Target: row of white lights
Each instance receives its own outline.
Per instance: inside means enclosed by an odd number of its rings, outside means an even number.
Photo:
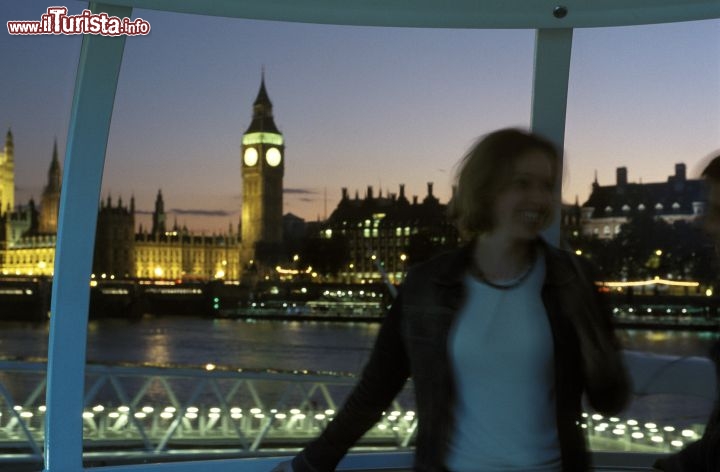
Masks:
[[[603,415],[583,413],[583,417],[587,422],[580,427],[598,433],[604,433],[610,430],[614,436],[624,436],[628,435],[634,440],[647,439],[656,444],[661,444],[667,440],[661,434],[668,434],[677,435],[677,429],[672,426],[659,427],[656,423],[648,422],[641,425],[637,420],[630,419],[623,422],[617,417],[604,418]],[[290,409],[287,414],[274,409],[269,410],[268,415],[259,408],[255,407],[247,411],[256,419],[263,419],[270,415],[276,419],[281,420],[287,419],[300,420],[306,419],[307,415],[297,408]],[[387,421],[392,423],[401,419],[407,422],[412,422],[416,415],[414,411],[392,411],[383,415]],[[114,419],[129,415],[132,409],[128,406],[119,406],[113,411],[109,412],[107,416]],[[98,414],[105,413],[106,409],[103,405],[98,405],[83,413],[83,418],[92,419]],[[145,406],[133,414],[135,418],[142,419],[155,412],[156,408],[149,406]],[[177,413],[177,408],[168,405],[160,413],[160,417],[164,419],[173,419]],[[199,407],[190,406],[185,409],[184,417],[188,419],[197,419],[200,411]],[[333,409],[328,409],[323,412],[314,414],[313,418],[317,420],[332,419],[335,413]],[[689,429],[680,430],[680,436],[686,440],[694,440],[698,438],[698,434],[694,431]],[[14,406],[14,410],[23,418],[30,418],[34,416],[33,412],[24,410],[22,406]],[[215,420],[221,416],[222,410],[216,406],[208,409],[208,417]],[[230,417],[237,420],[243,417],[243,408],[234,407],[230,409]],[[682,447],[685,443],[679,439],[673,439],[669,443],[675,447]],[[46,406],[39,406],[37,412],[45,414]],[[388,425],[381,423],[376,426],[381,430],[387,429]]]
[[[609,429],[614,437],[623,437],[627,435],[634,440],[647,440],[656,445],[660,445],[666,442],[666,438],[662,435],[672,435],[677,437],[677,429],[673,426],[666,426],[662,427],[652,422],[648,422],[641,425],[637,420],[629,419],[623,423],[619,418],[615,417],[605,418],[599,414],[590,415],[587,413],[583,413],[583,417],[591,424],[582,424],[581,428],[597,433],[606,433]],[[698,434],[694,431],[690,429],[684,429],[680,431],[680,436],[684,439],[671,439],[669,444],[674,447],[679,448],[683,447],[686,441],[692,441],[698,439]]]
[[[323,293],[324,296],[333,296],[340,297],[349,296],[353,296],[354,292],[351,290],[347,291],[347,292],[339,290],[337,291],[333,291],[325,290]],[[360,290],[356,295],[362,296],[366,296],[374,298],[381,295],[376,294],[376,292],[365,292],[364,290]]]

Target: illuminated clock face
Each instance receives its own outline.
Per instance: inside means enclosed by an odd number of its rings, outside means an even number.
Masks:
[[[282,158],[280,152],[277,148],[273,147],[273,148],[268,149],[265,156],[267,164],[273,167],[278,166],[280,163]]]
[[[245,150],[244,155],[244,157],[243,155],[245,165],[250,167],[255,165],[258,161],[258,153],[256,149],[251,147],[250,147]]]

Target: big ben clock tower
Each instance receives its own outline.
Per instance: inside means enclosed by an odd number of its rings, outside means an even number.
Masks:
[[[284,138],[273,121],[272,105],[266,90],[263,76],[258,94],[253,106],[253,119],[243,136],[241,149],[242,159],[242,213],[241,218],[242,264],[246,266],[252,261],[259,263],[273,263],[278,254],[282,240],[283,187],[284,161]]]

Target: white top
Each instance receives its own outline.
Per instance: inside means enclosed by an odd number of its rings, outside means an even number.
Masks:
[[[465,280],[467,300],[450,332],[448,348],[455,381],[456,393],[454,432],[451,436],[446,464],[450,471],[497,471],[556,472],[561,469],[554,389],[554,362],[552,334],[541,297],[541,290],[545,274],[545,259],[539,256],[528,276],[518,285],[508,289],[494,288],[468,275]]]

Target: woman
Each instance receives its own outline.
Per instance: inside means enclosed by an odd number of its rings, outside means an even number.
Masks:
[[[585,391],[593,408],[610,415],[622,410],[628,397],[628,380],[605,312],[599,309],[591,279],[572,256],[545,243],[539,233],[550,224],[555,207],[554,189],[560,170],[558,153],[550,143],[536,135],[509,128],[489,134],[472,148],[462,161],[450,213],[468,244],[461,248],[411,268],[380,330],[370,358],[354,391],[324,432],[281,470],[308,471],[331,471],[355,442],[379,420],[409,376],[413,378],[418,420],[415,461],[415,471],[583,471],[589,464],[581,422],[581,396]]]

